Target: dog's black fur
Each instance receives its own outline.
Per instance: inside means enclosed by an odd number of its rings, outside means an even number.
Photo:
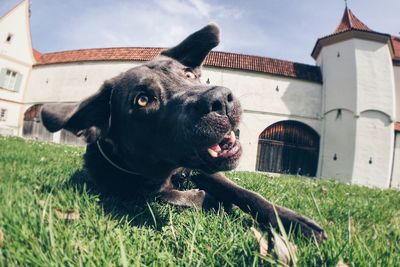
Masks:
[[[227,206],[234,204],[257,219],[263,225],[277,227],[276,210],[285,228],[297,227],[307,236],[314,236],[319,240],[326,238],[323,229],[315,222],[288,209],[274,205],[258,194],[240,187],[224,176],[221,172],[235,168],[241,153],[240,142],[230,134],[237,129],[241,115],[240,104],[229,89],[224,87],[204,85],[200,83],[201,65],[211,49],[219,44],[219,29],[215,24],[211,24],[191,35],[175,47],[164,51],[157,58],[138,67],[133,68],[104,83],[97,93],[79,103],[69,104],[56,103],[44,105],[41,112],[43,123],[50,132],[66,129],[77,135],[84,135],[88,142],[85,158],[86,167],[91,176],[104,191],[136,197],[156,194],[163,200],[180,206],[217,207],[220,202]],[[170,177],[183,167],[193,169],[199,173],[191,178],[201,190],[178,191],[174,188]],[[217,152],[212,153],[209,148]]]

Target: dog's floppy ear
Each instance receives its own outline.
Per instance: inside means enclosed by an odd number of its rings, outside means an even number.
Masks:
[[[65,129],[77,135],[81,135],[83,133],[89,139],[96,138],[98,135],[103,134],[108,131],[110,111],[110,101],[112,90],[112,84],[109,82],[105,82],[97,93],[80,102],[74,103],[59,103],[43,104],[41,111],[42,124],[51,132],[55,132],[61,129]],[[88,136],[89,133],[97,136]]]
[[[176,59],[184,65],[193,68],[193,69],[200,66],[212,48],[216,47],[219,43],[219,28],[216,24],[212,23],[205,27],[189,36],[178,45],[162,52],[161,55],[167,56]]]

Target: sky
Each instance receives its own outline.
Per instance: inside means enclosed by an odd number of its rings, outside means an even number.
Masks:
[[[310,55],[317,39],[333,32],[341,19],[345,6],[345,0],[217,0],[60,0],[31,0],[31,30],[33,47],[43,53],[86,48],[111,47],[172,47],[191,33],[211,22],[215,22],[221,27],[221,43],[215,50],[270,57],[308,64],[316,64]],[[396,35],[400,35],[400,0],[348,0],[348,6],[359,19],[375,31]],[[0,0],[0,15],[4,14],[22,0]]]

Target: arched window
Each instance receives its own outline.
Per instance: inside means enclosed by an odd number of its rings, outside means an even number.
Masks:
[[[317,171],[319,148],[319,135],[310,127],[303,123],[295,121],[281,121],[266,128],[259,136],[257,163],[256,169],[262,171],[280,173],[297,174],[309,176],[315,176]]]

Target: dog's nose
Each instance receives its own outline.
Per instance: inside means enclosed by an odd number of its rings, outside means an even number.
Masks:
[[[205,92],[203,93],[201,99],[202,97],[202,104],[206,106],[206,109],[207,113],[214,112],[215,112],[221,115],[226,115],[230,113],[233,108],[233,95],[231,90],[225,87],[217,86],[209,89]]]

